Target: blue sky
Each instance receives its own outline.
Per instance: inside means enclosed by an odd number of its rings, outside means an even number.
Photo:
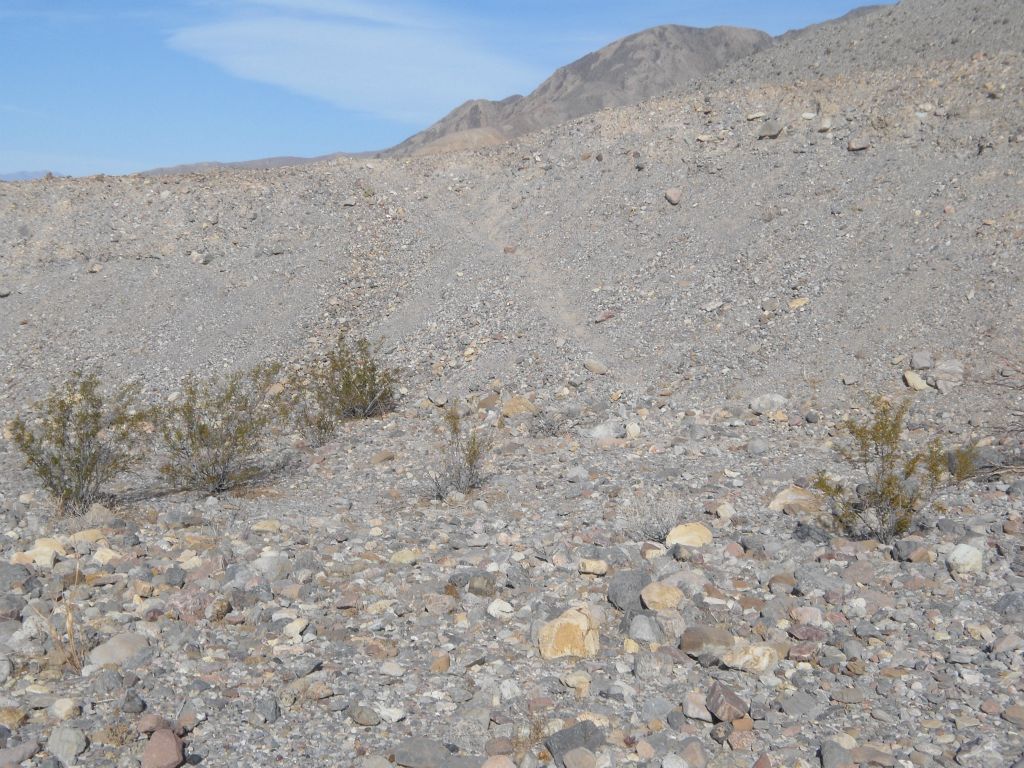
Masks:
[[[311,156],[340,151],[363,151],[389,147],[433,122],[469,98],[499,98],[532,90],[556,68],[619,37],[659,24],[750,26],[774,33],[839,16],[861,3],[846,0],[642,0],[630,3],[595,0],[398,0],[390,3],[373,0],[0,0],[0,172],[47,170],[75,175],[128,173],[155,167],[208,160],[232,161],[279,155]]]

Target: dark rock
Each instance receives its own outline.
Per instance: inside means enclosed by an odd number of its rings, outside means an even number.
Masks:
[[[438,741],[417,737],[413,737],[405,740],[395,748],[393,754],[395,764],[404,768],[447,768],[452,754],[445,745]]]
[[[573,749],[583,747],[595,752],[605,743],[605,737],[603,731],[591,721],[584,720],[570,727],[557,732],[549,737],[545,742],[545,746],[559,768],[564,768],[564,755]]]
[[[645,586],[651,582],[649,574],[636,570],[616,572],[609,580],[608,587],[608,600],[615,607],[623,611],[641,612],[643,608],[640,597],[640,593]]]

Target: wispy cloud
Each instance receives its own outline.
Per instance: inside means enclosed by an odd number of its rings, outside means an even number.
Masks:
[[[352,0],[247,0],[234,5],[227,17],[178,29],[168,39],[174,49],[202,58],[239,77],[270,84],[332,103],[339,107],[413,125],[427,124],[470,97],[502,97],[534,87],[545,74],[528,64],[486,51],[459,20],[433,17],[389,3],[375,3]]]
[[[29,117],[45,117],[44,113],[33,109],[26,108],[13,104],[0,103],[0,112]]]

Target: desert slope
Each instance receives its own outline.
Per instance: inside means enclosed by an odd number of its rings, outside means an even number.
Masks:
[[[186,370],[208,375],[268,359],[285,360],[284,391],[301,388],[304,368],[345,327],[378,340],[402,382],[395,412],[348,424],[318,449],[283,428],[265,457],[287,467],[264,485],[214,497],[166,489],[149,467],[118,479],[111,502],[82,519],[62,520],[7,438],[0,446],[0,763],[148,766],[191,763],[429,768],[635,765],[666,768],[1020,767],[1024,750],[1024,481],[997,465],[1020,459],[1021,437],[1005,430],[1024,409],[1024,27],[1013,2],[912,1],[810,30],[653,100],[585,115],[494,146],[420,157],[338,158],[306,166],[0,184],[0,421],[17,413],[79,365],[101,365],[110,380],[139,379],[148,402],[166,402]],[[895,542],[845,535],[808,487],[818,469],[854,486],[866,479],[839,456],[844,418],[861,419],[874,393],[908,402],[907,443],[980,444],[987,469],[965,483],[945,485]],[[427,479],[445,450],[439,405],[456,403],[489,446],[482,487],[433,501]],[[62,628],[71,604],[85,656],[82,675],[69,670],[46,622]]]

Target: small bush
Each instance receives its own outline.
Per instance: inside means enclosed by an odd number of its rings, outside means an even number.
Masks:
[[[453,403],[445,409],[443,414],[446,436],[445,448],[437,469],[431,472],[429,476],[433,498],[442,500],[455,491],[465,493],[482,485],[484,479],[482,471],[482,466],[488,446],[486,439],[473,429],[464,430],[457,403]]]
[[[849,420],[842,425],[852,438],[852,445],[842,449],[843,457],[863,475],[864,481],[851,490],[832,480],[823,472],[819,472],[814,486],[828,498],[835,523],[848,534],[873,536],[886,543],[905,533],[913,527],[916,515],[929,504],[945,473],[947,458],[938,439],[931,440],[923,450],[914,451],[902,444],[903,425],[910,404],[907,400],[896,406],[882,396],[873,400],[872,416],[864,422]]]
[[[340,422],[350,419],[367,418],[389,412],[394,406],[396,375],[394,371],[379,362],[370,343],[361,338],[350,343],[343,333],[338,336],[335,346],[312,372],[310,388],[305,392],[296,413],[298,426],[311,442],[317,445],[323,444],[334,434]]]
[[[217,494],[256,480],[264,471],[258,460],[263,451],[271,427],[288,413],[282,398],[273,388],[280,365],[258,365],[250,370],[202,381],[190,373],[183,381],[179,398],[159,411],[158,423],[166,458],[160,469],[161,474],[176,488]]]
[[[142,428],[146,413],[136,408],[139,389],[136,385],[125,385],[106,397],[101,391],[101,382],[98,373],[75,371],[63,385],[34,406],[37,418],[27,421],[19,416],[9,426],[15,445],[25,458],[27,464],[53,498],[60,514],[82,515],[100,496],[104,485],[136,464],[143,456]]]
[[[663,542],[670,531],[678,524],[683,504],[678,494],[667,492],[643,496],[635,495],[623,502],[618,514],[625,532],[638,540]]]

